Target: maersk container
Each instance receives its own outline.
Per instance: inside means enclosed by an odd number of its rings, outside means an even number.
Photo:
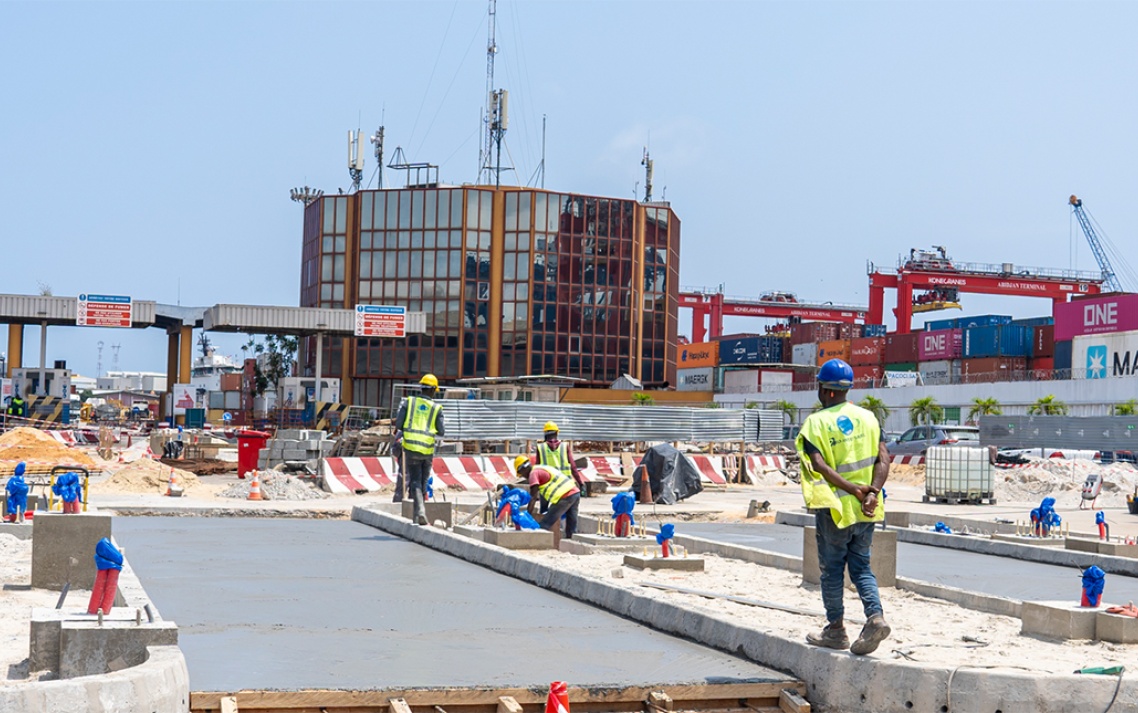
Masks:
[[[713,391],[714,381],[714,367],[703,367],[699,368],[677,369],[677,391],[700,391],[709,392]]]
[[[1073,341],[1072,362],[1072,378],[1081,379],[1102,379],[1116,377],[1130,377],[1138,375],[1138,330],[1105,334],[1097,334],[1076,336]]]
[[[863,336],[866,338],[872,338],[885,337],[887,333],[886,325],[866,324],[863,328]]]
[[[972,327],[964,329],[964,340],[963,357],[968,358],[999,357],[1026,357],[1030,354],[1032,329],[1026,326],[1006,324],[999,326]]]

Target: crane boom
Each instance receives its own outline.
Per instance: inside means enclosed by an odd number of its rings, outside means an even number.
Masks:
[[[1076,195],[1071,195],[1069,201],[1091,248],[1097,262],[1103,274],[1104,287],[1109,291],[1116,292],[1121,292],[1122,288],[1111,262],[1103,247],[1101,240],[1083,209],[1082,201]]]

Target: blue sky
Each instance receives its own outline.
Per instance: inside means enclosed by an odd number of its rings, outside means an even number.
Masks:
[[[497,85],[510,90],[509,150],[527,183],[540,157],[541,117],[548,117],[546,188],[628,197],[642,180],[641,151],[650,138],[657,197],[664,194],[683,221],[682,284],[724,286],[734,296],[789,289],[804,298],[865,304],[867,259],[890,266],[908,248],[943,243],[958,260],[1091,269],[1095,265],[1065,201],[1076,192],[1134,265],[1138,216],[1135,149],[1138,5],[1130,3],[937,2],[523,2],[499,0]],[[401,145],[411,160],[441,164],[441,179],[458,184],[476,179],[479,115],[485,87],[486,2],[0,2],[0,56],[5,110],[0,113],[0,192],[3,196],[4,292],[35,293],[40,282],[62,295],[101,292],[186,304],[239,303],[297,304],[302,210],[287,198],[290,187],[347,188],[346,130],[386,125],[388,153]],[[160,331],[49,329],[48,358],[93,375],[97,341],[121,344],[119,368],[164,370],[165,341]],[[965,296],[965,313],[1000,312],[1030,317],[1050,311],[1047,301]],[[24,363],[38,361],[38,330],[28,329]],[[761,322],[734,319],[728,331],[761,331]],[[225,352],[237,353],[238,338],[219,338]],[[376,168],[369,149],[365,182]],[[388,169],[387,186],[401,180]]]

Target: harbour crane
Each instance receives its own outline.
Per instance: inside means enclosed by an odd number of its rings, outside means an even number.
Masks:
[[[1093,254],[1103,274],[1103,284],[1107,291],[1116,292],[1121,292],[1123,289],[1102,241],[1095,230],[1084,208],[1081,199],[1074,195],[1070,195],[1069,202],[1091,248]]]

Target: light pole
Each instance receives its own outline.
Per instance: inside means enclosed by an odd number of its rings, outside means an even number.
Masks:
[[[318,200],[322,197],[324,192],[321,190],[313,189],[308,186],[301,188],[293,188],[290,192],[290,197],[292,201],[303,203],[306,207],[312,203]]]

